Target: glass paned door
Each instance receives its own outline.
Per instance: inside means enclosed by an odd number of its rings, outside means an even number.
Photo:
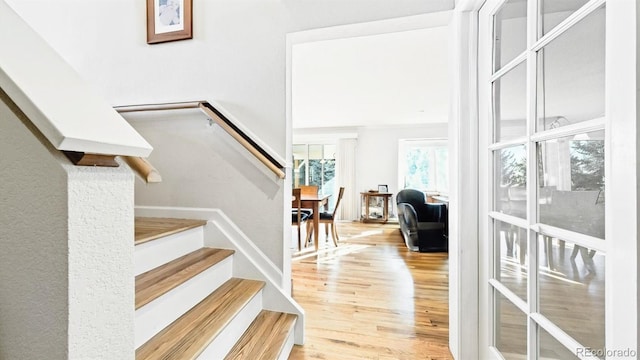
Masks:
[[[496,172],[494,193],[495,197],[494,210],[506,214],[522,218],[526,218],[527,199],[526,162],[527,164],[526,147],[523,145],[516,145],[494,151],[494,168]]]
[[[547,130],[604,117],[604,96],[605,37],[604,27],[605,11],[604,7],[596,10],[536,52],[538,56],[537,86],[538,96],[537,103],[538,131]]]
[[[542,0],[540,3],[540,12],[542,15],[540,20],[542,29],[542,35],[547,34],[552,29],[581,7],[586,4],[589,0]]]
[[[526,38],[527,32],[527,4],[526,0],[506,0],[496,12],[494,16],[493,27],[495,36],[493,38],[494,70],[498,70],[502,67],[521,54],[526,48],[527,42]]]
[[[495,126],[494,127],[494,140],[498,142],[522,137],[526,135],[526,116],[527,112],[526,103],[527,98],[526,77],[526,63],[521,63],[493,82],[494,100],[493,114]]]
[[[584,357],[584,349],[605,349],[605,286],[606,282],[605,181],[607,138],[605,111],[605,1],[487,0],[480,13],[480,78],[481,118],[481,166],[486,165],[486,200],[481,203],[489,224],[483,237],[487,246],[486,277],[490,285],[484,303],[490,334],[486,343],[496,359],[567,359]]]

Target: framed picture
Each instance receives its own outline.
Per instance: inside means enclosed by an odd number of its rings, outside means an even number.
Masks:
[[[388,191],[388,186],[386,185],[378,185],[378,192],[383,193],[387,193]]]
[[[147,0],[147,43],[150,44],[187,39],[192,39],[192,0]]]

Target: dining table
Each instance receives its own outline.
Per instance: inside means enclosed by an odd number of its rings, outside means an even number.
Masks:
[[[300,199],[302,208],[307,208],[312,209],[314,215],[313,218],[313,233],[314,239],[315,249],[317,252],[319,245],[319,226],[320,224],[319,219],[320,207],[322,206],[324,211],[328,211],[328,200],[331,195],[313,194],[302,194]]]

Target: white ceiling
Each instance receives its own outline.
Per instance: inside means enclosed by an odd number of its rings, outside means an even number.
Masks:
[[[449,87],[449,72],[448,27],[443,26],[431,28],[398,32],[378,35],[302,43],[293,46],[292,59],[292,102],[293,128],[345,127],[446,122],[448,117]]]

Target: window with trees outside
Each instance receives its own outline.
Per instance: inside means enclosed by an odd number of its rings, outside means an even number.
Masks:
[[[412,140],[399,140],[399,185],[403,188],[411,188],[426,191],[441,193],[448,193],[449,172],[448,165],[448,148],[445,140],[410,139]]]
[[[326,195],[334,195],[335,191],[335,160],[336,144],[293,144],[293,188],[303,185],[317,185],[320,194]],[[335,196],[329,197],[329,206],[332,207],[335,200]]]

